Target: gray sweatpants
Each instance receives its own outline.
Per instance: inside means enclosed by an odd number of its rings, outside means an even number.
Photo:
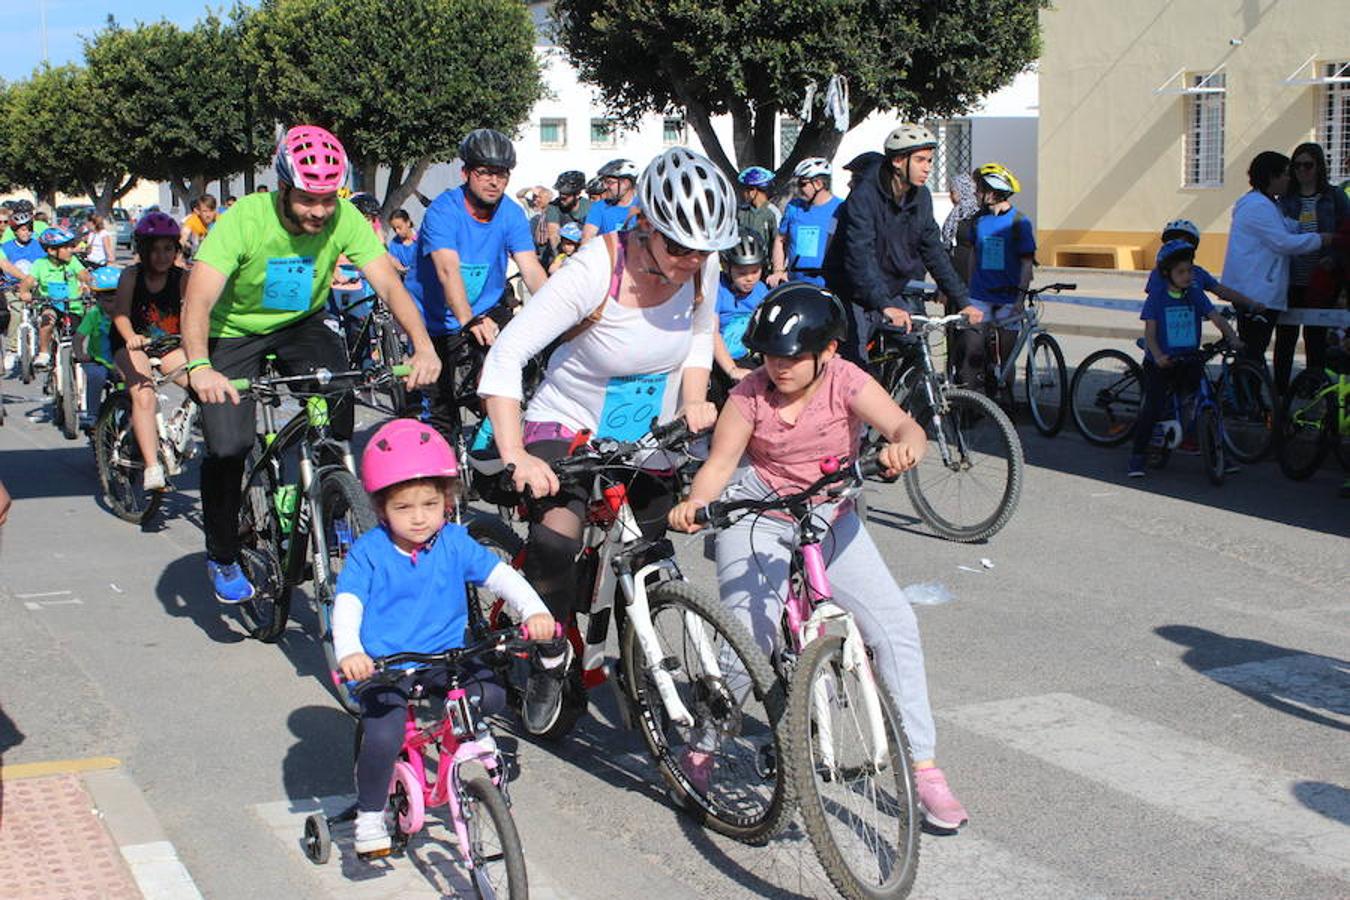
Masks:
[[[835,602],[852,615],[873,656],[877,673],[899,711],[916,762],[935,758],[935,728],[927,691],[924,662],[915,615],[856,513],[850,509],[833,521],[833,534],[822,546]],[[781,634],[780,623],[796,527],[792,522],[767,516],[747,516],[716,535],[716,561],[722,601],[746,625],[765,654],[773,653]],[[728,500],[766,497],[770,490],[749,468],[741,470],[722,498]],[[816,508],[827,522],[837,513],[837,503]]]

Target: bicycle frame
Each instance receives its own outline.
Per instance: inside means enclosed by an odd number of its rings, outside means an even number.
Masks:
[[[1011,386],[1015,377],[1016,364],[1024,350],[1036,335],[1044,332],[1040,325],[1040,309],[1033,298],[1029,298],[1020,318],[1020,325],[1017,329],[1018,334],[1013,346],[997,368],[995,366],[996,387],[1003,388]]]

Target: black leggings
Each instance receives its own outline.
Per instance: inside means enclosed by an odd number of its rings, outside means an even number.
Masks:
[[[421,683],[427,695],[442,698],[449,691],[450,675],[445,669],[439,669],[421,676],[407,676],[396,684],[370,688],[362,693],[361,740],[357,756],[356,773],[359,811],[376,812],[385,810],[393,769],[404,740],[406,712],[415,684]],[[460,686],[465,689],[472,704],[477,699],[479,717],[497,714],[506,708],[506,694],[489,669],[479,668],[460,673]]]
[[[989,337],[987,329],[994,326],[980,325],[957,329],[955,341],[958,362],[957,377],[963,387],[983,392],[988,389],[984,382],[988,353]],[[1018,335],[1015,329],[997,328],[999,360],[1004,360],[1012,350]]]
[[[1145,358],[1143,365],[1143,379],[1144,397],[1133,435],[1132,454],[1143,455],[1150,444],[1154,427],[1159,420],[1167,397],[1172,393],[1189,394],[1197,389],[1202,372],[1199,362],[1193,359],[1175,363],[1167,369],[1160,368],[1150,359]]]
[[[555,531],[541,524],[545,513],[552,509],[565,508],[584,524],[586,507],[590,496],[590,485],[563,483],[558,495],[529,502],[530,525],[523,574],[540,595],[556,620],[566,623],[579,605],[580,582],[586,573],[577,564],[577,557],[581,550],[581,540]],[[674,505],[674,492],[669,479],[648,473],[637,473],[628,486],[629,502],[644,537],[652,541],[664,537],[667,525],[667,515]],[[551,462],[568,455],[569,441],[547,440],[530,443],[526,449],[535,457]]]
[[[468,406],[477,416],[480,412],[476,390],[477,382],[487,350],[479,345],[475,339],[461,332],[451,334],[431,335],[431,339],[442,365],[441,372],[436,384],[414,394],[409,402],[421,407],[422,416],[455,447],[455,432],[462,423],[462,407]],[[500,304],[484,313],[483,317],[492,319],[501,329],[511,320],[511,311]],[[466,379],[472,379],[472,384],[461,383]]]

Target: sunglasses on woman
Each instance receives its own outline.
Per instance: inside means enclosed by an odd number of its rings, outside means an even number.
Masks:
[[[695,253],[705,256],[710,255],[711,251],[697,250],[693,248],[687,247],[674,241],[663,233],[661,234],[666,247],[666,251],[669,256],[676,258],[683,258]]]

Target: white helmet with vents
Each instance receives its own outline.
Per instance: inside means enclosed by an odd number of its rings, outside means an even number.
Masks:
[[[683,147],[672,147],[654,158],[642,174],[637,186],[638,202],[643,213],[652,226],[674,242],[697,251],[716,252],[734,247],[738,243],[737,208],[736,196],[730,179],[710,160]]]

